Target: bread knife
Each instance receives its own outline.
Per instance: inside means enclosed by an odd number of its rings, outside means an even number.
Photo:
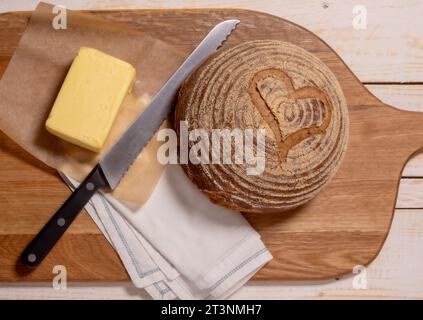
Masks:
[[[98,163],[79,186],[64,203],[24,250],[21,256],[21,261],[28,266],[36,266],[40,264],[83,208],[99,188],[115,189],[133,162],[167,117],[173,107],[178,90],[185,79],[197,66],[218,49],[236,27],[240,20],[226,20],[216,25],[200,43],[158,92],[144,112],[133,122],[127,130]]]

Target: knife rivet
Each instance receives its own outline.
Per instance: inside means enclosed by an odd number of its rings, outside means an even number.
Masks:
[[[94,190],[94,186],[95,187],[93,183],[89,182],[88,184],[87,182],[86,188],[89,192],[90,191]]]
[[[30,263],[31,261],[31,263],[36,261],[37,258],[35,254],[31,253],[32,254],[29,254],[27,258]]]
[[[62,227],[63,226],[64,226],[66,222],[64,218],[59,218],[57,221],[58,226]]]

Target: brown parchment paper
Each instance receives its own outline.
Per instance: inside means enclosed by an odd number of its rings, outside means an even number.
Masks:
[[[151,98],[178,67],[184,56],[171,46],[157,39],[148,36],[122,24],[93,17],[89,15],[67,10],[67,29],[54,29],[52,23],[53,19],[57,14],[53,13],[51,4],[40,3],[32,15],[26,30],[0,82],[0,129],[35,157],[52,167],[62,171],[79,180],[83,179],[106,151],[117,139],[148,103]],[[92,47],[128,62],[136,68],[137,78],[131,94],[125,99],[101,154],[97,154],[66,142],[46,131],[45,122],[58,92],[76,53],[81,46]],[[160,144],[154,137],[142,152],[113,193],[119,199],[142,204],[148,199],[163,170],[156,157],[156,151]]]

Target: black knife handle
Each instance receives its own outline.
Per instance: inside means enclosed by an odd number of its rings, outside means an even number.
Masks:
[[[66,201],[58,210],[26,248],[21,255],[21,261],[28,266],[37,266],[46,256],[90,199],[99,188],[108,185],[99,165],[97,165],[89,174],[85,179]]]

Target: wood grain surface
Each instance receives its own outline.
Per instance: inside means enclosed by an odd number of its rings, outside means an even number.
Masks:
[[[48,2],[62,5],[70,9],[154,9],[197,8],[243,8],[272,14],[281,17],[298,24],[317,34],[337,52],[363,83],[409,83],[422,82],[423,66],[422,62],[423,52],[423,43],[421,33],[423,26],[423,7],[420,0],[344,0],[340,1],[320,0],[285,0],[281,1],[269,0],[49,0]],[[39,0],[31,0],[21,1],[5,0],[0,2],[0,12],[23,10],[31,10],[35,8]],[[357,30],[353,28],[352,23],[355,16],[353,9],[360,5],[366,9],[367,17],[367,28]]]
[[[123,21],[176,46],[188,53],[214,23],[224,18],[238,17],[244,23],[229,41],[228,45],[247,40],[272,38],[291,42],[304,48],[318,56],[335,74],[340,81],[349,106],[351,121],[349,149],[346,158],[334,180],[323,193],[309,204],[288,215],[270,215],[264,218],[252,215],[248,216],[253,226],[261,232],[264,241],[275,256],[274,260],[256,275],[255,280],[266,280],[323,279],[350,272],[355,265],[369,263],[378,253],[388,232],[393,212],[401,170],[410,155],[420,148],[423,142],[422,115],[418,113],[401,111],[385,105],[369,93],[328,46],[308,31],[275,17],[243,10],[175,10],[144,11],[91,12],[118,21]],[[42,267],[29,274],[16,264],[17,256],[31,237],[43,224],[69,193],[55,173],[27,154],[2,134],[0,153],[0,202],[3,206],[0,218],[0,281],[28,280],[50,280],[52,264],[66,264],[70,280],[123,280],[127,277],[116,255],[86,215],[81,215]],[[25,27],[28,13],[0,15],[0,71],[4,69]],[[185,27],[189,18],[190,28]]]

